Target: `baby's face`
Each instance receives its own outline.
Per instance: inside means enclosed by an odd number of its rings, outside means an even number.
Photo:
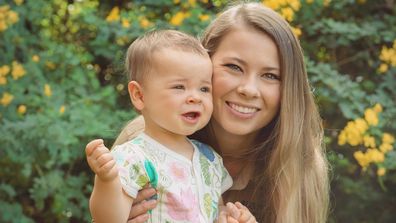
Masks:
[[[145,118],[146,123],[146,127],[154,128],[158,127],[158,131],[166,131],[173,134],[184,135],[190,135],[202,128],[207,124],[211,116],[213,108],[212,99],[212,64],[209,56],[175,50],[166,49],[154,54],[153,59],[153,68],[144,80],[142,86],[144,105],[142,112]]]

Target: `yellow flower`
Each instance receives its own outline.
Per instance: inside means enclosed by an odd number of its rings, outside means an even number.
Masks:
[[[300,28],[291,27],[292,31],[297,38],[301,36],[302,32]]]
[[[0,14],[7,13],[9,11],[10,7],[9,5],[2,5],[4,6],[0,6]]]
[[[59,110],[59,113],[62,114],[65,112],[65,107],[66,106],[62,105]]]
[[[307,5],[308,4],[312,4],[314,0],[306,0]]]
[[[339,145],[342,145],[346,143],[346,142],[350,144],[351,146],[355,146],[361,144],[363,141],[363,135],[367,129],[368,128],[367,124],[364,120],[360,119],[356,119],[355,121],[349,121],[346,126],[342,131],[339,137],[339,142],[338,140]]]
[[[357,130],[362,134],[366,132],[368,128],[368,124],[367,123],[364,119],[360,118],[359,118],[355,120],[354,123]]]
[[[196,0],[188,0],[188,2],[191,6],[195,6],[196,4]]]
[[[32,57],[32,61],[37,62],[39,62],[40,61],[40,57],[37,55],[33,55]]]
[[[389,64],[381,63],[380,67],[378,69],[378,73],[382,73],[380,74],[387,72],[389,68],[388,65]]]
[[[380,60],[387,63],[391,63],[396,54],[395,49],[392,48],[388,48],[384,46],[383,45],[380,56]]]
[[[12,101],[14,97],[14,96],[10,94],[7,92],[5,92],[0,100],[0,104],[4,106],[5,106],[9,105]]]
[[[130,27],[130,23],[129,23],[128,19],[123,18],[122,21],[122,26],[125,28],[129,28]]]
[[[0,32],[1,32],[7,29],[8,27],[5,21],[4,20],[0,20]]]
[[[369,125],[375,126],[378,125],[378,118],[377,114],[374,110],[369,108],[370,109],[366,109],[364,116],[365,116],[365,119]]]
[[[17,111],[18,113],[22,115],[26,113],[26,109],[27,110],[25,105],[19,105]]]
[[[361,167],[366,168],[370,163],[370,161],[366,155],[361,151],[357,151],[353,153],[354,157],[357,161]]]
[[[377,113],[383,112],[382,111],[383,109],[381,104],[378,103],[377,102],[373,108],[373,110]]]
[[[0,76],[5,76],[9,73],[10,69],[11,68],[7,65],[4,65],[0,67]]]
[[[171,24],[175,26],[177,26],[181,25],[186,16],[187,15],[183,12],[178,12],[171,18],[170,23]]]
[[[376,146],[375,139],[374,137],[367,135],[366,134],[363,138],[364,146],[368,148],[374,148]]]
[[[8,20],[10,24],[13,24],[19,21],[19,17],[17,13],[13,11],[10,10],[8,13],[7,18],[8,16]]]
[[[282,8],[280,14],[281,12],[281,14],[287,21],[291,22],[293,20],[294,14],[293,10],[289,7],[285,7],[287,8]]]
[[[289,4],[292,8],[294,11],[298,11],[300,9],[301,5],[300,1],[298,0],[289,0]]]
[[[119,9],[117,6],[115,7],[111,10],[109,14],[106,18],[106,21],[109,22],[118,21],[120,17],[119,14]]]
[[[174,5],[175,4],[179,4],[180,2],[180,0],[173,0]]]
[[[0,85],[4,85],[7,84],[7,78],[3,76],[0,76]]]
[[[331,0],[323,0],[323,5],[326,7],[330,5]]]
[[[368,156],[368,158],[371,162],[380,163],[378,162],[383,162],[385,158],[384,153],[383,153],[380,151],[376,149],[368,149],[366,152],[366,156]]]
[[[380,145],[379,150],[385,154],[386,153],[392,150],[393,150],[393,146],[391,144],[387,143],[382,143],[384,144]]]
[[[380,167],[379,169],[378,167],[377,174],[378,176],[382,176],[385,175],[386,171],[386,169],[382,167]]]
[[[57,67],[56,66],[53,62],[47,61],[45,64],[47,68],[51,69],[49,70],[53,70]]]
[[[148,18],[142,17],[139,22],[140,26],[145,29],[146,28],[150,26],[151,26],[151,22],[147,19]]]
[[[205,14],[201,14],[200,16],[199,14],[199,19],[202,21],[206,21],[211,17],[209,15]]]
[[[50,97],[52,95],[52,91],[50,85],[46,84],[45,83],[44,90],[44,94],[48,97]]]
[[[275,10],[276,10],[281,7],[284,2],[283,2],[276,0],[263,0],[262,3],[266,6]]]
[[[388,133],[384,133],[382,137],[382,142],[385,143],[393,144],[395,142],[395,138],[390,134]]]
[[[23,0],[14,0],[15,3],[17,3],[15,4],[19,6],[20,5],[25,1]]]
[[[338,145],[345,145],[346,141],[347,143],[347,139],[346,132],[345,131],[341,131],[341,132],[338,137]]]
[[[13,77],[14,80],[20,79],[19,78],[24,76],[26,73],[26,72],[22,65],[17,62],[18,61],[13,61],[12,64],[12,73],[11,73]]]
[[[202,3],[207,4],[208,2],[208,0],[201,0]]]

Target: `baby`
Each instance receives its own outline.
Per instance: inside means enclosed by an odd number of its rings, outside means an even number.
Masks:
[[[222,205],[221,194],[231,187],[232,179],[223,165],[222,158],[207,145],[186,137],[205,126],[211,117],[213,107],[211,90],[212,68],[210,57],[197,39],[181,32],[168,30],[150,32],[134,41],[128,49],[126,60],[126,66],[130,80],[128,87],[130,98],[134,106],[143,116],[145,123],[145,131],[132,140],[114,148],[111,152],[104,145],[101,139],[93,140],[87,145],[86,150],[88,164],[96,174],[94,187],[90,201],[90,209],[95,222],[127,222],[133,201],[136,197],[139,190],[149,184],[157,190],[158,205],[149,214],[149,222],[215,222],[218,217],[219,205]],[[238,208],[226,208],[230,216],[238,216]]]

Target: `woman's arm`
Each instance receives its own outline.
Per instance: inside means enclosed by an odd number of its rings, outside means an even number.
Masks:
[[[136,198],[133,203],[130,214],[129,215],[128,223],[143,223],[147,221],[149,217],[148,211],[154,209],[157,205],[157,200],[153,199],[149,199],[153,196],[158,192],[153,188],[151,187],[147,187],[144,189],[140,190]]]

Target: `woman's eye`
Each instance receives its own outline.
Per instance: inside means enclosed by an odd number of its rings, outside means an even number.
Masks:
[[[200,88],[201,92],[209,93],[211,89],[208,87],[202,87]]]
[[[183,85],[176,85],[172,87],[173,89],[184,90],[185,89]]]
[[[235,71],[241,72],[242,70],[238,65],[232,64],[225,64],[225,66]]]
[[[264,73],[266,74],[262,74],[261,76],[266,79],[276,80],[280,80],[280,77],[278,75],[271,73]]]

